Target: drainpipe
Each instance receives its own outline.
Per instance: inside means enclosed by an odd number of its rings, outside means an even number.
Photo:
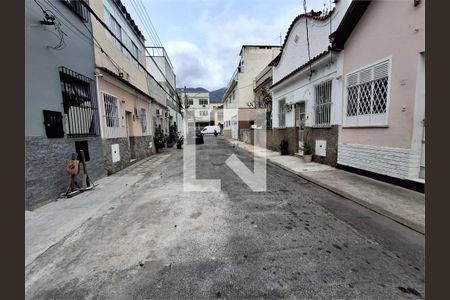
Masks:
[[[96,86],[97,94],[97,101],[99,117],[99,123],[101,136],[102,138],[106,138],[104,130],[103,121],[102,123],[103,119],[101,112],[101,93],[99,87],[98,79],[99,77],[102,78],[103,76],[104,75],[100,73],[94,75],[95,77]]]

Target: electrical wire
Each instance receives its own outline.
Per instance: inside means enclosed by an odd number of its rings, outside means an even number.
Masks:
[[[158,35],[156,30],[146,9],[143,3],[142,4],[142,0],[137,0],[138,2],[139,3],[140,3],[145,15],[147,16],[150,26],[153,31],[154,35],[156,36],[157,44],[162,47],[163,46]]]
[[[306,33],[307,45],[308,61],[312,60],[311,59],[310,48],[309,35],[308,24],[308,20],[307,9],[306,0],[303,0],[303,6],[305,13],[305,19]],[[313,73],[311,64],[309,65],[310,71],[310,80],[311,78]]]

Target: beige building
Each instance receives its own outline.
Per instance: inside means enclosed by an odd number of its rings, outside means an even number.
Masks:
[[[188,125],[191,127],[201,128],[208,125],[211,125],[211,119],[210,115],[212,111],[209,100],[209,92],[202,88],[187,88],[183,89],[180,89],[180,97],[184,103],[185,110],[187,111],[188,118],[188,123],[193,125]]]
[[[240,62],[229,83],[226,91],[223,97],[224,111],[224,134],[238,140],[239,133],[239,129],[249,128],[252,122],[252,111],[249,104],[253,102],[255,97],[254,91],[256,78],[261,71],[280,53],[280,46],[260,45],[243,45],[240,52]]]
[[[149,87],[149,76],[144,70],[146,62],[145,54],[144,37],[121,2],[117,0],[104,0],[102,1],[92,1],[90,5],[94,12],[99,16],[112,32],[112,34],[97,20],[93,18],[92,27],[97,46],[95,50],[96,80],[98,95],[100,122],[104,158],[106,163],[107,173],[113,173],[127,166],[135,161],[151,155],[153,147],[152,108],[152,99],[148,93]]]

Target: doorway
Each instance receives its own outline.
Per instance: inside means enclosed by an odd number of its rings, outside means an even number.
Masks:
[[[131,112],[127,111],[125,111],[126,122],[126,128],[127,140],[130,151],[130,156],[131,160],[135,160],[136,159],[135,150],[135,145],[133,129],[133,117]]]
[[[305,125],[305,103],[304,101],[302,102],[296,103],[295,108],[295,126],[298,127],[298,133],[299,153],[303,155],[303,149],[302,151],[304,139]]]

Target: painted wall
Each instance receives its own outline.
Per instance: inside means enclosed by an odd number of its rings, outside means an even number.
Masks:
[[[282,51],[283,53],[278,65],[274,68],[273,75],[273,82],[275,83],[288,74],[309,60],[308,53],[308,48],[306,40],[306,18],[302,16],[294,25],[290,32],[287,40]],[[351,1],[349,0],[341,0],[335,4],[335,9],[331,16],[324,20],[315,20],[309,17],[307,21],[308,27],[310,57],[312,58],[326,50],[330,44],[328,35],[336,29],[345,13]],[[296,36],[298,36],[298,41],[295,42]],[[331,21],[331,32],[330,29],[330,19]]]
[[[153,131],[151,113],[151,105],[149,100],[140,94],[127,87],[122,83],[120,83],[115,79],[105,75],[104,77],[98,79],[98,85],[100,97],[99,106],[102,133],[104,138],[110,138],[127,137],[126,111],[131,112],[134,116],[134,108],[143,108],[146,110],[147,128],[146,132],[142,131],[141,119],[136,117],[131,121],[132,125],[132,132],[131,136],[142,136],[153,135]],[[105,108],[103,96],[106,93],[118,98],[119,116],[119,125],[120,129],[117,135],[111,136],[112,135],[107,135],[108,129],[106,125]]]
[[[410,148],[412,135],[416,86],[417,69],[420,52],[425,50],[425,6],[423,2],[415,8],[413,2],[405,1],[373,1],[370,5],[347,41],[345,45],[344,56],[344,76],[355,70],[385,58],[391,57],[390,95],[388,99],[389,104],[388,111],[388,128],[341,128],[339,132],[339,142],[357,144],[401,148]],[[344,123],[345,125],[345,113],[343,109]]]
[[[135,62],[132,58],[128,58],[121,49],[114,44],[107,36],[107,30],[94,18],[92,18],[92,25],[94,35],[104,50],[120,67],[124,74],[124,78],[128,80],[140,89],[144,91],[148,90],[146,77],[147,76],[143,69],[137,66]],[[144,42],[141,38],[137,36],[128,24],[126,20],[115,5],[111,0],[103,0],[99,1],[91,1],[90,6],[101,19],[105,22],[105,7],[111,13],[122,28],[132,40],[139,49],[139,60],[142,65],[146,65]],[[95,61],[97,66],[106,68],[118,74],[119,70],[117,68],[105,54],[101,53],[100,49],[96,46],[95,51]]]
[[[61,50],[55,50],[48,47],[59,43],[53,26],[45,26],[39,23],[45,15],[34,1],[25,1],[25,62],[26,66],[25,79],[25,136],[45,136],[44,120],[42,110],[63,111],[61,87],[58,67],[63,66],[94,80],[94,56],[92,43],[80,38],[80,34],[76,34],[69,30],[65,30],[67,36],[63,37],[67,47]],[[85,34],[89,35],[88,29],[81,25],[81,19],[65,5],[59,1],[54,3],[58,10]],[[46,5],[58,18],[63,18],[56,10]],[[90,22],[85,25],[90,28]]]
[[[273,101],[272,120],[274,129],[280,127],[279,122],[279,101],[286,98],[286,104],[294,104],[305,100],[305,107],[306,117],[305,126],[309,127],[314,125],[314,116],[315,86],[327,80],[332,80],[332,96],[331,125],[341,124],[342,88],[342,79],[336,79],[339,70],[342,66],[342,55],[333,55],[323,59],[317,64],[313,65],[314,74],[309,80],[309,68],[308,68],[280,85],[273,88]],[[286,113],[286,127],[295,127],[295,109]]]
[[[53,26],[46,26],[39,23],[44,18],[44,14],[34,1],[25,1],[25,137],[25,209],[33,209],[52,200],[58,198],[59,194],[66,191],[70,178],[65,171],[66,161],[76,149],[75,142],[80,141],[87,141],[90,159],[86,166],[93,181],[106,175],[102,153],[101,137],[75,138],[57,138],[47,139],[45,132],[43,110],[64,112],[59,72],[58,67],[64,66],[93,80],[95,69],[93,44],[74,32],[75,30],[66,20],[62,19],[62,14],[83,33],[88,36],[91,23],[85,23],[86,27],[82,25],[81,19],[61,1],[51,1],[57,10],[46,2],[40,1],[44,8],[49,10],[59,19],[63,20],[67,27],[63,28],[65,33],[64,40],[66,45],[64,49],[58,50],[49,48],[58,44],[58,40]]]

